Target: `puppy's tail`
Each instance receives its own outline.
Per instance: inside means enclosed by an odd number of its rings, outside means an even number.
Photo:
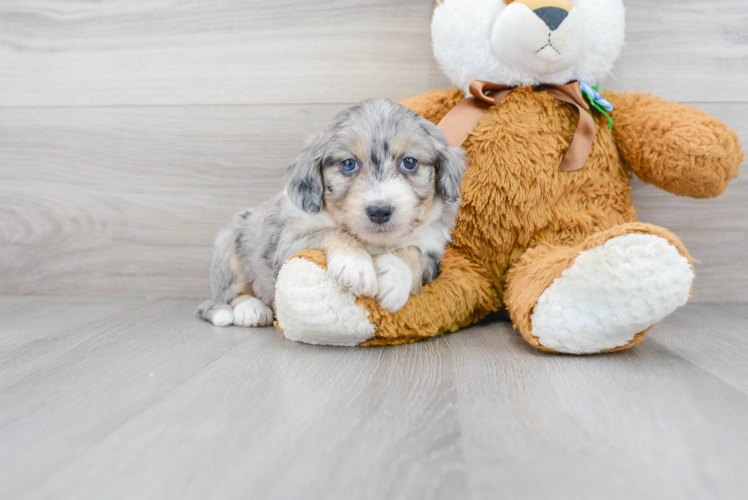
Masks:
[[[211,266],[211,286],[212,300],[206,301],[196,310],[195,314],[217,326],[227,326],[234,323],[234,310],[229,304],[234,297],[234,293],[231,288],[234,278],[229,266],[229,259],[235,248],[235,230],[230,226],[223,229],[216,238]]]

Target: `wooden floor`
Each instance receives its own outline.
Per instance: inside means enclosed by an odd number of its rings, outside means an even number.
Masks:
[[[507,323],[486,324],[442,338],[397,348],[324,348],[287,342],[273,329],[216,328],[190,316],[197,303],[182,299],[136,299],[0,297],[0,498],[267,499],[273,498],[326,499],[478,499],[745,498],[748,477],[748,305],[690,305],[655,329],[646,343],[618,355],[582,357],[546,355],[527,347]]]

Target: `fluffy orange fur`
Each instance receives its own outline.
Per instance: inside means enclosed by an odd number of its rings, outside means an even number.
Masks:
[[[492,312],[507,309],[515,326],[530,344],[547,351],[532,334],[530,316],[539,296],[574,260],[580,252],[604,243],[608,238],[629,233],[655,234],[669,240],[685,257],[691,258],[677,237],[665,229],[638,222],[629,187],[633,172],[643,180],[675,194],[701,198],[713,197],[722,193],[744,159],[737,135],[718,120],[694,108],[674,104],[646,94],[606,93],[605,97],[616,106],[613,131],[608,129],[606,117],[593,111],[597,129],[587,168],[565,174],[557,170],[573,137],[578,118],[575,109],[541,91],[523,87],[512,92],[498,105],[490,108],[464,145],[469,163],[462,186],[462,203],[452,242],[442,264],[442,274],[395,315],[383,310],[372,299],[359,299],[377,328],[375,338],[363,345],[399,344],[451,332],[480,320]],[[466,96],[456,90],[433,91],[402,102],[435,124]],[[324,256],[306,252],[305,257],[323,265]],[[646,332],[642,332],[624,349],[642,340]]]

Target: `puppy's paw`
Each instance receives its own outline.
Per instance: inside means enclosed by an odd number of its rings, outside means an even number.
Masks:
[[[232,307],[227,304],[217,303],[210,300],[205,302],[197,309],[196,314],[213,324],[213,325],[222,327],[232,325],[234,322],[234,312]]]
[[[375,267],[379,283],[379,292],[377,296],[378,301],[381,307],[392,313],[399,311],[407,302],[410,296],[413,285],[413,277],[410,268],[399,258],[391,254],[386,254],[377,257],[375,260]]]
[[[234,323],[234,315],[233,311],[230,306],[216,311],[210,320],[215,326],[228,326]]]
[[[253,297],[237,305],[234,309],[234,323],[236,326],[249,327],[262,327],[272,325],[274,317],[273,311],[259,299]]]
[[[377,275],[371,257],[366,253],[362,251],[352,251],[350,252],[336,252],[330,255],[327,262],[328,270],[331,274],[341,285],[349,290],[355,296],[376,297],[378,288]]]

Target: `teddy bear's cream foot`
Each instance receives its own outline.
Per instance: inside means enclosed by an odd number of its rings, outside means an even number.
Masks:
[[[506,302],[514,323],[530,343],[543,350],[575,354],[587,354],[619,350],[634,345],[643,339],[645,332],[687,302],[691,292],[694,274],[688,253],[678,239],[664,228],[634,222],[592,236],[577,248],[543,246],[529,251],[510,273]]]
[[[441,275],[433,282],[423,287],[419,295],[409,297],[404,307],[395,313],[391,313],[371,298],[354,297],[327,272],[325,255],[320,252],[304,251],[288,261],[280,272],[276,288],[277,327],[289,339],[307,343],[334,345],[393,345],[411,342],[440,335],[468,325],[486,316],[498,300],[488,280],[481,274],[479,269],[453,249],[448,248],[441,266]]]
[[[277,280],[275,296],[278,327],[288,339],[310,344],[348,346],[355,346],[374,338],[375,327],[368,319],[364,308],[356,304],[356,297],[343,287],[326,269],[323,254],[319,253],[320,259],[315,259],[316,252],[308,252],[307,258],[297,256],[291,259],[282,267]]]

